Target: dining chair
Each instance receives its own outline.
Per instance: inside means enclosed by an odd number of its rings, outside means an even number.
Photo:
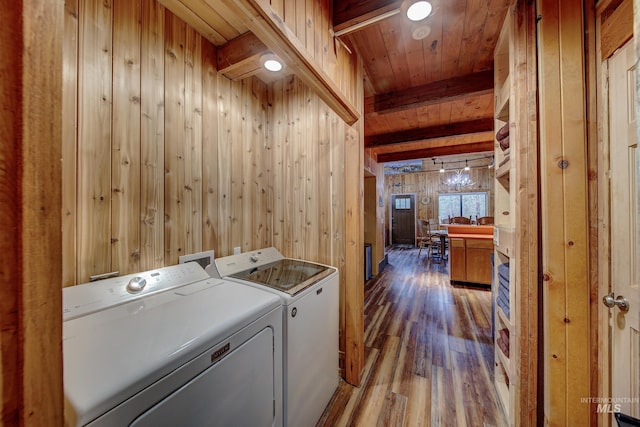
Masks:
[[[449,217],[449,223],[452,224],[471,224],[471,218],[469,218],[461,216],[458,216],[454,217]]]
[[[418,225],[419,235],[417,238],[417,246],[419,247],[419,251],[418,256],[420,256],[422,249],[427,249],[427,258],[431,255],[432,246],[432,242],[430,230],[428,221],[422,219],[418,219]]]
[[[493,225],[494,223],[494,217],[492,216],[485,216],[483,217],[477,218],[476,222],[477,222],[478,225]]]

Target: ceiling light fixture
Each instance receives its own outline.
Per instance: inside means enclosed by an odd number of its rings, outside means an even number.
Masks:
[[[274,72],[280,71],[282,68],[282,64],[278,61],[273,59],[269,59],[264,62],[264,67],[268,70]]]
[[[427,1],[418,1],[410,6],[407,10],[406,14],[409,20],[414,21],[419,21],[424,19],[430,15],[432,11],[432,5]]]
[[[468,164],[468,160],[465,160],[465,166],[464,170],[467,171],[471,170],[470,169],[469,165]]]
[[[444,163],[442,161],[441,163],[441,167],[439,171],[440,173],[444,173],[445,171],[444,167]]]

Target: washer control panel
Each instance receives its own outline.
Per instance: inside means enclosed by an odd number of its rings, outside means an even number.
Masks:
[[[214,260],[217,270],[221,277],[225,277],[234,274],[248,270],[284,259],[283,255],[274,247],[270,247],[259,250],[252,251],[220,258]]]
[[[201,266],[194,262],[186,263],[118,277],[114,277],[98,281],[65,288],[63,290],[63,321],[69,320],[134,300],[140,297],[186,285],[209,278],[209,276]]]

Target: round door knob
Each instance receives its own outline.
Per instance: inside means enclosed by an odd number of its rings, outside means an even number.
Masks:
[[[624,312],[629,312],[629,302],[624,296],[620,295],[617,298],[613,292],[603,297],[603,304],[609,308],[614,308],[612,307],[618,306],[619,309]]]

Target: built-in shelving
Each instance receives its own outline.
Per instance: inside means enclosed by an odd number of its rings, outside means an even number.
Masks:
[[[514,127],[511,122],[515,103],[511,102],[513,90],[513,48],[510,19],[512,15],[508,13],[499,37],[494,55],[494,94],[495,98],[494,111],[496,138],[494,156],[496,167],[494,174],[495,181],[494,273],[492,287],[494,314],[495,387],[510,425],[515,425],[514,413],[515,401],[515,388],[518,382],[517,374],[518,370],[514,364],[514,355],[516,355],[517,333],[515,326],[517,315],[517,300],[516,265],[515,261],[517,226],[515,222],[516,201],[517,193],[516,188],[517,142],[511,132]],[[502,149],[497,132],[502,129],[500,137],[508,129],[508,144],[503,140],[502,145],[509,148]],[[501,349],[500,344],[506,348],[506,353]],[[504,277],[501,284],[500,271]],[[508,275],[508,282],[504,279]]]
[[[513,333],[513,326],[511,322],[504,312],[503,312],[501,308],[497,307],[496,306],[496,310],[498,314],[498,316],[501,322],[506,326],[510,333]]]
[[[508,189],[510,184],[511,159],[508,159],[507,162],[497,168],[494,175],[498,182],[504,187]]]
[[[497,251],[506,256],[509,257],[514,253],[514,248],[515,228],[510,225],[494,225],[494,247]]]

